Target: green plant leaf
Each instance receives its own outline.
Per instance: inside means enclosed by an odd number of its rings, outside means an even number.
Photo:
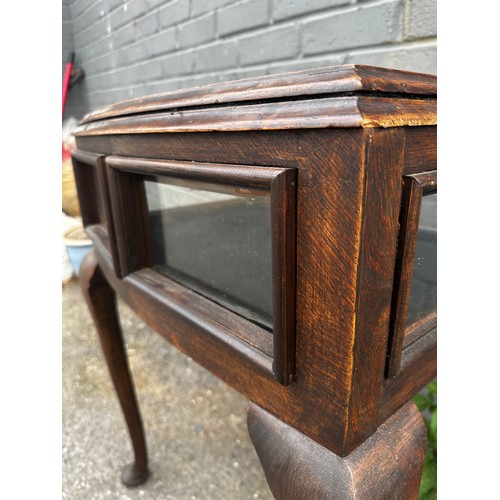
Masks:
[[[428,436],[429,442],[433,444],[434,448],[437,448],[437,407],[432,413],[430,422],[428,428]]]
[[[437,490],[433,489],[423,495],[419,495],[418,499],[421,500],[437,500]]]
[[[425,460],[424,464],[421,481],[419,493],[419,500],[425,498],[424,495],[429,494],[432,490],[436,490],[437,480],[437,462],[434,460]]]
[[[427,385],[427,390],[432,394],[437,395],[437,384],[436,382],[432,382]]]
[[[429,404],[427,399],[424,395],[420,394],[416,394],[412,399],[413,401],[421,412],[427,408],[428,404]]]

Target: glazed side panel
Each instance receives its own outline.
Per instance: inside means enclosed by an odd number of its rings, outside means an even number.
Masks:
[[[107,155],[133,156],[205,162],[276,166],[297,168],[296,342],[295,351],[297,381],[285,389],[272,379],[258,380],[250,365],[240,364],[242,373],[232,373],[224,367],[232,361],[218,359],[217,365],[211,364],[199,343],[180,347],[197,361],[261,406],[337,453],[344,454],[351,382],[352,351],[362,193],[362,171],[364,167],[364,131],[360,129],[273,132],[161,134],[153,135],[78,137],[78,147],[83,150],[99,151]],[[154,310],[143,314],[148,323],[156,323]],[[137,289],[128,296],[139,297],[142,292]]]

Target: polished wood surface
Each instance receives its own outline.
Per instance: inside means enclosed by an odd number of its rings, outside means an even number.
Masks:
[[[356,499],[377,500],[406,500],[417,499],[426,446],[426,428],[421,415],[413,403],[408,403],[383,423],[371,437],[345,457],[339,457],[255,405],[249,404],[247,421],[250,435],[262,465],[271,490],[277,500],[352,500]]]
[[[436,375],[436,327],[401,331],[405,297],[410,281],[401,273],[408,258],[401,254],[407,229],[400,221],[407,176],[432,178],[436,169],[436,111],[435,77],[352,65],[330,70],[310,71],[137,99],[117,104],[88,116],[75,134],[79,153],[99,156],[98,186],[109,225],[94,217],[86,218],[87,231],[94,244],[99,269],[110,285],[155,331],[268,413],[338,457],[349,457],[380,430],[380,425],[406,405],[411,396]],[[284,343],[271,345],[259,326],[152,269],[148,243],[145,193],[137,175],[172,175],[172,171],[188,178],[268,187],[279,172],[293,172],[294,197],[288,195],[282,184],[276,184],[277,221],[284,221],[283,213],[295,213],[293,218],[273,225],[273,239],[281,250],[273,254],[273,292],[285,325],[294,325],[294,336],[278,336]],[[399,318],[398,334],[394,336],[394,318]],[[86,165],[76,158],[76,169]],[[413,219],[407,218],[407,226],[413,228]],[[294,276],[292,285],[285,276]]]
[[[84,123],[134,114],[158,112],[186,108],[233,104],[244,105],[258,101],[279,99],[280,102],[294,98],[324,97],[333,94],[342,94],[355,92],[370,93],[381,93],[401,95],[410,95],[435,96],[437,91],[437,76],[363,65],[341,65],[339,66],[311,69],[285,74],[265,76],[215,84],[189,89],[178,90],[149,96],[130,99],[106,107],[88,114],[81,122]]]
[[[82,262],[80,272],[81,287],[98,332],[102,348],[119,401],[124,414],[133,446],[135,459],[133,463],[124,467],[122,474],[122,480],[128,487],[143,483],[149,475],[146,442],[142,422],[128,365],[123,338],[118,318],[115,292],[109,285],[99,268],[95,253],[90,251]]]

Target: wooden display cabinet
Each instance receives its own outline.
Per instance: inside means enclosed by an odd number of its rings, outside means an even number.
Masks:
[[[436,77],[374,67],[349,65],[229,82],[124,101],[85,116],[76,133],[77,147],[73,159],[83,221],[95,248],[82,263],[81,283],[98,331],[134,446],[135,462],[124,470],[123,481],[130,486],[145,481],[148,475],[146,443],[116,312],[116,292],[150,326],[171,343],[249,399],[248,428],[273,494],[279,499],[307,498],[417,498],[426,444],[425,425],[411,397],[436,375],[436,226],[435,222],[436,162]]]

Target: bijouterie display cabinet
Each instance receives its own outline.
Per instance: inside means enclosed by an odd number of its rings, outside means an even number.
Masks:
[[[86,115],[78,127],[73,162],[84,226],[95,247],[82,263],[80,277],[133,443],[135,458],[121,476],[127,485],[139,484],[149,477],[146,441],[117,315],[116,294],[124,300],[152,329],[248,399],[248,429],[273,495],[279,499],[404,499],[417,497],[426,445],[426,428],[411,397],[436,376],[436,76],[365,66],[346,65],[216,84],[123,101]]]

